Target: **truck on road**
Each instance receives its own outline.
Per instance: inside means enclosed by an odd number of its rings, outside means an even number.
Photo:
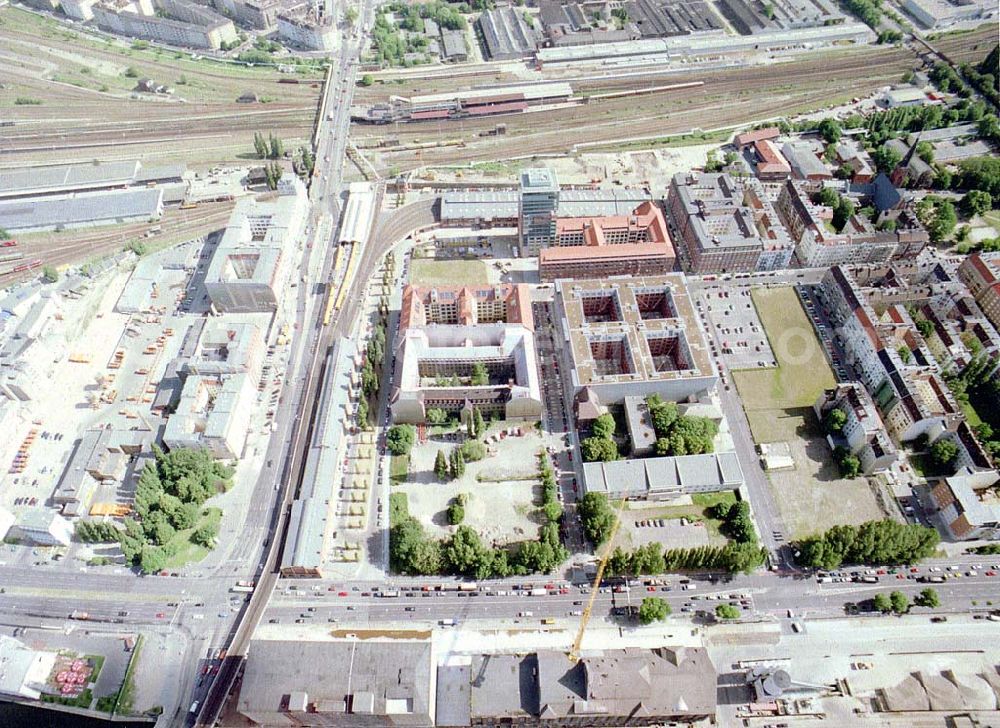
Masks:
[[[85,621],[89,619],[89,613],[85,611],[78,610],[74,610],[69,616],[70,619]]]

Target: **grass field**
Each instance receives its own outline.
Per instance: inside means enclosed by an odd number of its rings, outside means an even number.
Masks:
[[[415,285],[431,286],[436,285],[480,285],[489,283],[488,269],[485,262],[478,260],[451,260],[413,259],[411,265],[411,282]]]
[[[813,329],[792,286],[768,289],[757,288],[752,290],[751,297],[778,363],[776,368],[733,371],[733,378],[741,397],[756,442],[768,442],[787,439],[796,435],[802,423],[802,410],[810,407],[821,392],[835,384],[835,378]]]
[[[166,568],[177,568],[189,563],[198,562],[209,553],[209,549],[190,540],[190,536],[200,527],[213,522],[217,525],[221,520],[222,512],[218,507],[205,509],[205,514],[198,520],[192,528],[178,531],[171,541],[177,548],[177,552],[166,561]]]
[[[692,504],[688,505],[656,506],[643,507],[639,504],[631,502],[627,504],[630,515],[639,518],[679,519],[686,518],[690,521],[703,521],[710,535],[717,536],[722,522],[711,516],[711,509],[721,503],[736,503],[736,497],[734,491],[721,491],[713,493],[700,493],[691,495]]]
[[[390,459],[390,482],[393,484],[398,484],[406,481],[409,468],[409,455],[392,455]]]
[[[811,406],[822,391],[835,385],[835,380],[820,343],[793,288],[784,287],[770,289],[752,289],[751,297],[778,363],[776,368],[734,371],[733,375],[756,442],[788,441],[797,469],[768,473],[769,486],[792,538],[799,538],[837,524],[858,523],[883,517],[866,478],[842,479]]]

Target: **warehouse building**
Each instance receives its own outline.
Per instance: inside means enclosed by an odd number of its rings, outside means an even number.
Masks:
[[[408,640],[338,638],[325,635],[300,639],[284,639],[269,633],[251,640],[236,708],[240,714],[255,724],[265,726],[336,726],[343,728],[411,727],[424,728],[435,725],[433,644],[426,638]]]
[[[961,25],[971,25],[997,17],[997,4],[991,0],[904,0],[902,6],[907,15],[915,19],[924,29],[939,30]]]
[[[286,545],[282,552],[281,573],[283,577],[304,577],[321,578],[329,550],[326,540],[332,507],[336,501],[336,494],[342,483],[342,460],[356,405],[358,387],[354,375],[358,367],[356,346],[349,339],[343,338],[336,342],[326,361],[328,374],[320,390],[318,424],[313,430],[306,459],[301,488],[291,507]]]
[[[545,43],[550,46],[563,46],[628,41],[640,38],[641,34],[636,24],[630,20],[618,27],[609,5],[605,3],[596,4],[592,3],[562,2],[558,0],[543,0],[539,4],[540,18],[544,31]]]
[[[616,502],[622,499],[646,501],[668,501],[686,495],[727,490],[737,490],[743,486],[744,478],[736,452],[626,459],[608,462],[589,462],[583,464],[584,493],[595,492],[605,494],[610,501]]]
[[[216,311],[241,313],[274,311],[285,291],[290,268],[290,259],[306,218],[308,201],[304,185],[298,178],[285,176],[279,182],[277,194],[259,198],[244,198],[237,203],[206,272],[205,286]]]
[[[735,36],[723,33],[692,34],[662,38],[649,38],[625,42],[540,48],[535,53],[536,64],[540,67],[572,63],[592,65],[598,63],[604,68],[657,63],[676,63],[677,58],[715,60],[748,53],[784,52],[793,50],[810,51],[821,47],[874,43],[875,35],[867,25],[859,22],[845,22],[834,25],[783,30],[766,30],[751,35]]]
[[[133,457],[149,447],[155,436],[148,426],[132,430],[104,428],[87,430],[75,445],[52,498],[53,502],[62,507],[64,515],[76,515],[81,505],[87,501],[89,495],[99,482],[107,479],[121,482]]]
[[[438,725],[461,726],[608,726],[697,724],[714,718],[717,698],[715,668],[706,650],[699,647],[660,647],[649,649],[631,647],[622,649],[586,650],[577,662],[567,661],[565,652],[545,650],[527,654],[494,654],[473,656],[470,664],[456,661],[437,667]]]
[[[157,220],[163,215],[163,190],[154,188],[91,192],[64,196],[54,196],[23,199],[11,199],[0,201],[0,227],[9,231],[22,233],[50,231]]]
[[[534,340],[534,323],[528,286],[521,284],[516,286],[420,288],[408,285],[404,291],[397,348],[396,388],[391,397],[393,421],[400,423],[423,423],[428,409],[435,408],[451,413],[479,409],[485,414],[496,413],[507,419],[537,419],[543,411]],[[473,375],[480,365],[486,369],[487,382],[474,382]]]
[[[694,34],[723,33],[723,25],[708,3],[703,0],[630,0],[624,5],[630,22],[636,25],[642,38],[658,38]]]
[[[195,375],[191,374],[186,377],[176,411],[170,415],[163,436],[163,442],[169,449],[184,448],[208,449],[215,458],[231,460],[241,457],[250,427],[251,417],[257,398],[257,388],[248,374]]]
[[[794,246],[759,181],[753,178],[737,178],[724,173],[692,173],[674,175],[668,195],[668,214],[674,239],[684,269],[699,274],[765,271],[789,267]]]
[[[70,521],[63,517],[53,510],[39,507],[30,509],[23,512],[16,523],[8,531],[7,538],[19,539],[31,545],[48,546],[67,546],[71,543],[73,536],[73,527]]]
[[[512,60],[529,56],[538,46],[539,41],[535,30],[526,23],[519,8],[506,6],[487,10],[475,22],[476,29],[482,41],[484,58],[491,61]]]
[[[1000,540],[1000,499],[997,495],[997,488],[1000,484],[1000,474],[995,470],[977,471],[965,466],[952,476],[945,478],[930,490],[930,500],[936,511],[934,519],[939,529],[949,541],[979,540]]]
[[[29,166],[13,169],[5,169],[0,178],[0,200],[103,190],[120,189],[134,184],[142,168],[141,161],[128,161],[87,164],[68,164],[48,166]]]
[[[606,405],[622,403],[627,396],[644,397],[655,392],[670,401],[696,401],[716,386],[717,376],[698,317],[691,302],[683,274],[672,274],[663,276],[609,280],[561,280],[555,282],[556,347],[561,353],[572,383],[574,399],[589,389],[587,396]]]
[[[43,692],[50,693],[52,689],[49,685],[49,681],[55,667],[57,654],[54,652],[31,649],[22,642],[7,635],[0,635],[0,694],[8,698],[18,698],[38,701]]]
[[[831,0],[776,0],[765,5],[745,0],[721,0],[719,6],[721,11],[740,34],[749,35],[769,31],[822,27],[842,24],[847,21],[845,16]]]
[[[261,331],[255,324],[246,322],[227,321],[225,317],[208,320],[201,329],[192,353],[181,366],[182,372],[204,376],[225,375],[243,373],[247,373],[255,380],[259,378],[262,368],[265,346]]]

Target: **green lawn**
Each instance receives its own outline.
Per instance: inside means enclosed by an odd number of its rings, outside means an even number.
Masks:
[[[411,282],[415,285],[431,286],[436,285],[481,285],[488,284],[489,280],[487,264],[480,260],[437,260],[422,258],[416,258],[411,261]]]
[[[675,519],[686,518],[691,521],[703,521],[709,534],[714,536],[719,535],[719,528],[722,522],[710,516],[710,510],[716,505],[723,502],[736,503],[735,491],[727,491],[692,495],[692,504],[688,505],[644,507],[632,509],[629,503],[630,510],[640,511],[643,517],[669,519]]]
[[[137,638],[129,662],[124,679],[113,708],[113,713],[128,715],[132,713],[135,694],[135,672],[143,642],[143,637],[140,633]]]
[[[751,296],[778,364],[775,368],[732,371],[732,375],[742,400],[755,438],[759,443],[785,439],[797,432],[802,423],[802,410],[811,406],[823,390],[834,386],[835,378],[818,339],[792,286],[768,289],[752,288]]]
[[[84,659],[90,661],[93,666],[93,670],[89,680],[93,683],[96,683],[98,679],[105,660],[105,656],[89,654],[84,656]]]
[[[389,508],[390,528],[409,516],[408,507],[408,498],[406,493],[396,492],[390,494],[389,503]]]
[[[189,563],[200,561],[209,553],[210,549],[190,541],[191,534],[204,524],[215,522],[217,524],[221,522],[222,512],[219,508],[209,508],[204,511],[204,514],[192,528],[178,531],[166,547],[170,549],[172,545],[176,550],[173,556],[169,557],[166,562],[166,568],[177,568]]]
[[[982,419],[974,407],[969,402],[962,402],[961,406],[966,419],[970,427],[976,427],[983,423]]]
[[[409,462],[409,455],[392,455],[390,459],[390,483],[395,484],[405,482],[408,476]]]
[[[983,214],[982,217],[985,222],[992,227],[997,234],[1000,235],[1000,211],[992,210]]]

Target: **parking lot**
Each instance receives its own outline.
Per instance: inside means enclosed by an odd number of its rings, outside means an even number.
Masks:
[[[777,362],[751,299],[749,287],[720,286],[704,288],[697,297],[697,307],[706,327],[713,330],[720,345],[720,353],[726,366],[732,370],[759,368],[777,366]]]

